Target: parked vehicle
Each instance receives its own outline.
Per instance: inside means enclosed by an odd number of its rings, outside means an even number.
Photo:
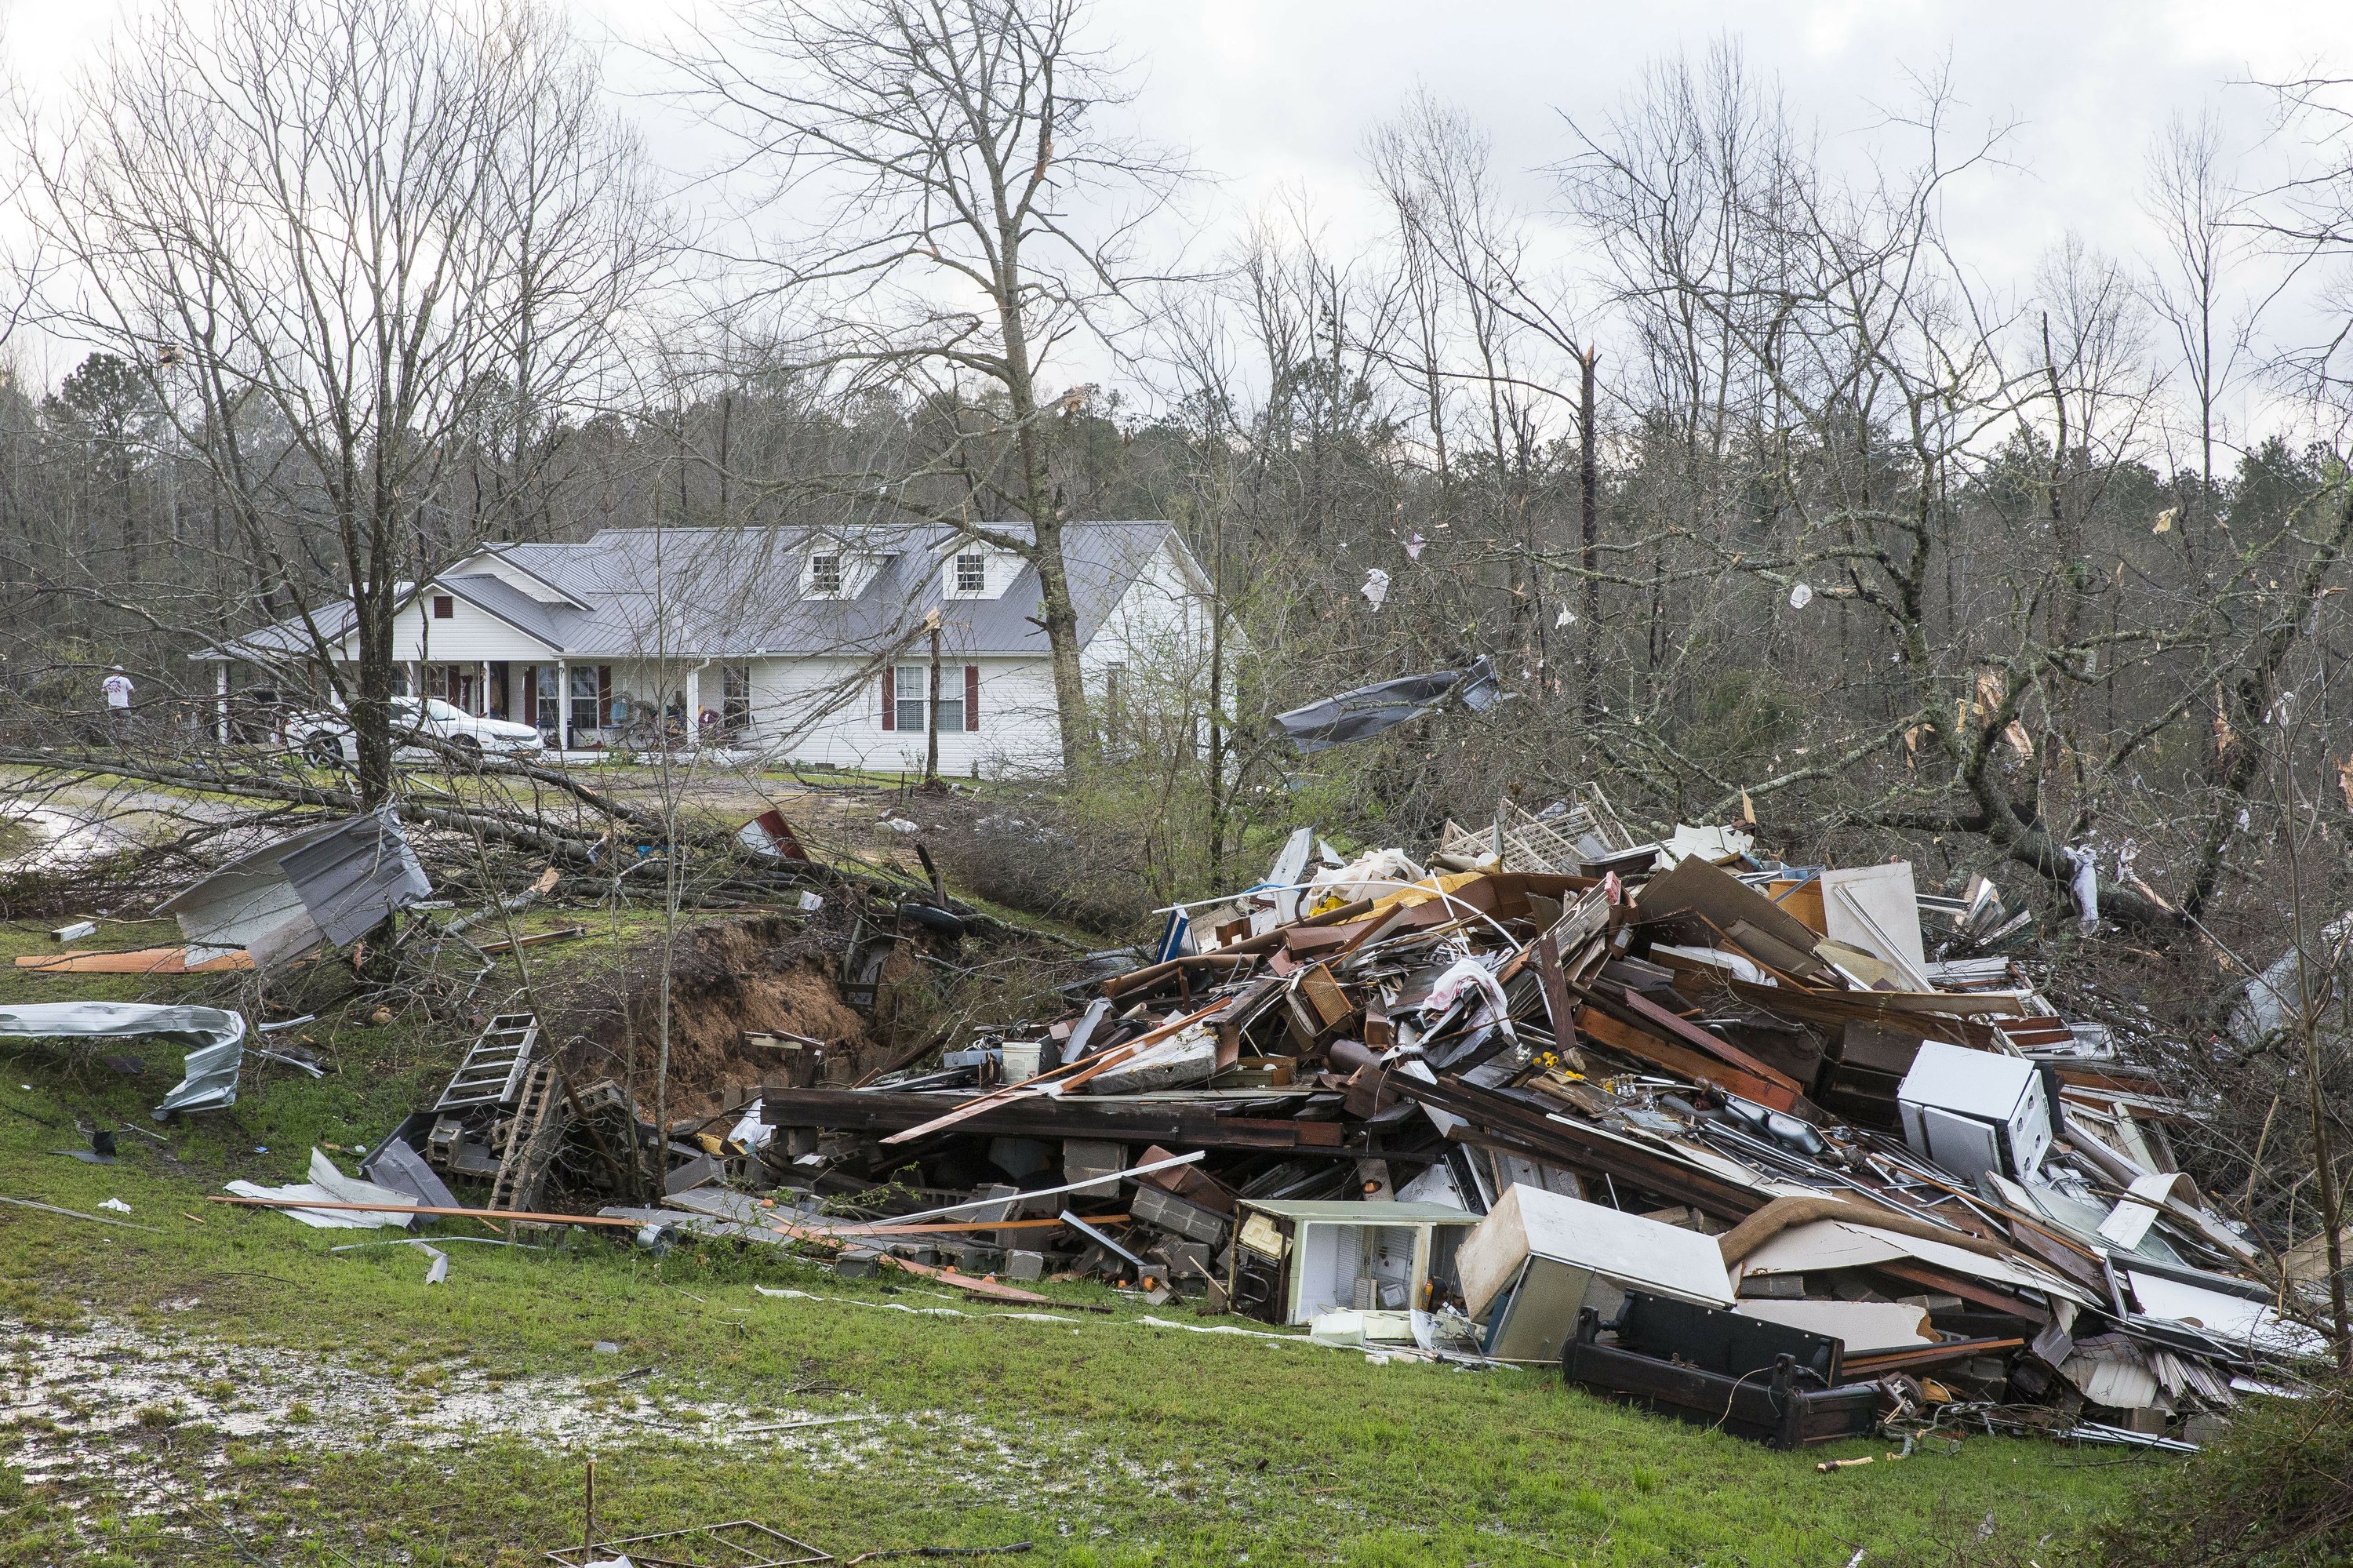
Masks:
[[[434,761],[445,755],[438,747],[418,742],[439,741],[462,760],[494,757],[518,758],[538,755],[545,738],[531,725],[471,715],[438,698],[395,697],[391,703],[396,759],[405,761]],[[357,763],[356,739],[346,714],[340,709],[291,715],[284,726],[285,743],[314,766],[327,768]]]

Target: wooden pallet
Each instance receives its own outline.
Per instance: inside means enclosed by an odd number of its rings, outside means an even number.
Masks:
[[[526,1209],[554,1153],[554,1135],[562,1120],[553,1113],[560,1093],[554,1062],[545,1058],[532,1065],[523,1082],[515,1114],[503,1124],[504,1146],[500,1167],[493,1180],[489,1206],[493,1209]]]

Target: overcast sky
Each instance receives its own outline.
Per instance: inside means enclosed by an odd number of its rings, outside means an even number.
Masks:
[[[2265,95],[2242,84],[2330,65],[2353,73],[2353,5],[2336,0],[1974,0],[1965,5],[1899,0],[1650,0],[1635,5],[1516,0],[1099,0],[1095,36],[1134,59],[1144,125],[1223,180],[1204,209],[1219,224],[1286,187],[1303,188],[1344,236],[1367,217],[1361,152],[1365,132],[1419,85],[1466,109],[1492,128],[1498,167],[1519,175],[1515,194],[1533,207],[1549,196],[1538,168],[1567,152],[1562,113],[1596,121],[1655,58],[1736,36],[1758,73],[1777,77],[1794,108],[1831,137],[1853,136],[1905,95],[1902,73],[1947,62],[1959,96],[1977,121],[2017,122],[2010,168],[1976,178],[1948,210],[1959,249],[1992,281],[2016,282],[2072,227],[2097,247],[2131,257],[2147,243],[2137,199],[2146,147],[2171,112],[2214,104],[2241,140],[2256,142],[2267,128]],[[69,70],[114,23],[108,5],[3,0],[16,72],[37,83]],[[610,76],[624,90],[651,82],[650,68],[622,41],[648,37],[694,0],[571,0],[586,35],[609,41]],[[658,158],[682,170],[710,155],[682,112],[650,98],[631,104]]]

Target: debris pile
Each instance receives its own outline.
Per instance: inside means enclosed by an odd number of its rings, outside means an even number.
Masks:
[[[2105,1029],[2061,1017],[2010,960],[1983,949],[2021,925],[1981,883],[1958,898],[1920,895],[1909,865],[1790,866],[1760,855],[1745,830],[1682,828],[1665,842],[1639,842],[1590,789],[1539,819],[1505,803],[1485,831],[1451,826],[1427,863],[1392,847],[1346,860],[1303,831],[1257,887],[1175,913],[1153,960],[1090,983],[1061,1019],[988,1033],[930,1067],[849,1087],[767,1082],[757,1108],[765,1198],[706,1189],[646,1218],[750,1239],[828,1242],[847,1269],[950,1266],[964,1280],[1097,1277],[1396,1353],[1560,1364],[1570,1380],[1785,1446],[1818,1442],[1896,1422],[2031,1429],[2155,1445],[2196,1444],[2244,1393],[2292,1385],[2294,1362],[2326,1349],[2295,1287],[2270,1277],[2261,1238],[2216,1212],[2171,1162],[2163,1128],[2194,1111],[2117,1056]]]

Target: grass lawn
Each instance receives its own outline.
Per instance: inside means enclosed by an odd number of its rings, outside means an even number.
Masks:
[[[1172,1305],[1155,1313],[1092,1287],[1044,1287],[1071,1309],[1025,1315],[711,1245],[656,1255],[577,1231],[537,1251],[450,1241],[448,1282],[426,1285],[427,1257],[402,1245],[330,1252],[394,1233],[310,1230],[282,1216],[204,1203],[226,1179],[298,1180],[311,1145],[369,1143],[448,1073],[458,1043],[396,1024],[314,1028],[336,1071],[322,1082],[260,1063],[235,1109],[159,1128],[144,1112],[177,1077],[177,1052],[142,1044],[140,1078],[16,1042],[0,1043],[0,1192],[153,1228],[150,1233],[0,1205],[0,1563],[513,1564],[580,1539],[586,1459],[594,1453],[605,1535],[753,1518],[845,1558],[873,1548],[1035,1542],[1025,1562],[1067,1563],[1837,1564],[2052,1561],[2140,1467],[2040,1443],[1978,1436],[1953,1451],[1820,1476],[1814,1461],[1615,1407],[1539,1371],[1461,1372],[1190,1328],[1250,1327]],[[0,967],[0,1001],[187,995],[173,983],[100,977],[37,979]],[[153,1128],[163,1143],[124,1132],[121,1164],[96,1169],[49,1151],[81,1145],[75,1118]],[[33,924],[0,927],[0,959],[47,946]],[[472,1222],[435,1226],[426,1237],[492,1234]]]

